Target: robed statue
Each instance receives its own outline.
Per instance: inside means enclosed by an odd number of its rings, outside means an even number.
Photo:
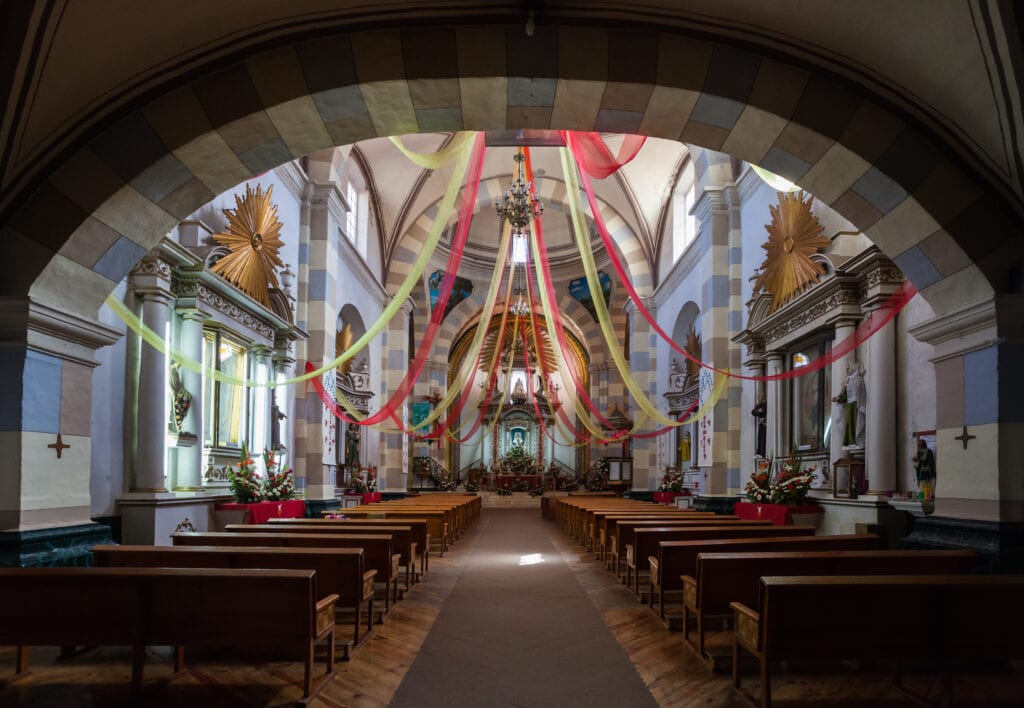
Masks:
[[[766,434],[767,404],[765,394],[760,394],[757,398],[757,402],[751,413],[755,420],[755,454],[760,457],[766,457]]]
[[[864,448],[865,442],[866,404],[866,386],[864,380],[864,374],[857,360],[849,360],[846,364],[845,370],[847,375],[839,394],[832,398],[833,402],[841,404],[844,423],[842,428],[844,432],[843,446]]]

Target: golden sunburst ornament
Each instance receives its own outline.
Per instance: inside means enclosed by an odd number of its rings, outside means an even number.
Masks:
[[[684,349],[693,359],[688,358],[686,362],[686,372],[691,381],[695,380],[699,373],[700,365],[696,362],[701,360],[702,354],[702,344],[701,339],[695,328],[695,325],[691,325],[687,333],[687,341]]]
[[[264,195],[259,184],[254,191],[251,186],[247,186],[244,198],[235,194],[236,209],[224,209],[228,222],[228,230],[213,235],[216,242],[230,248],[231,252],[212,265],[212,271],[220,275],[264,306],[269,306],[268,287],[278,287],[276,270],[284,266],[277,254],[283,244],[279,235],[282,224],[277,218],[277,206],[271,203],[272,185]]]
[[[829,244],[829,240],[821,235],[825,229],[809,209],[814,197],[801,191],[797,193],[779,193],[779,206],[769,206],[773,222],[765,226],[769,236],[767,242],[761,246],[766,250],[766,257],[760,268],[761,274],[755,283],[754,290],[764,289],[772,294],[771,313],[803,291],[825,271],[821,265],[811,260],[810,256]]]

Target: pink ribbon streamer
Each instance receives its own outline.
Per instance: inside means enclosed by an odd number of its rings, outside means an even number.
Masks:
[[[620,148],[617,156],[613,156],[598,132],[560,131],[564,139],[568,145],[570,135],[576,143],[577,149],[574,153],[581,168],[596,179],[604,179],[617,171],[634,159],[645,143],[647,136],[635,135],[626,135]]]
[[[718,369],[694,357],[676,343],[660,326],[644,305],[641,297],[637,294],[621,261],[614,243],[603,220],[587,170],[583,169],[581,173],[581,183],[584,187],[592,214],[615,271],[640,314],[669,346],[689,360],[716,373],[745,380],[760,381],[778,381],[796,378],[816,371],[836,361],[855,349],[895,317],[917,292],[909,281],[904,281],[880,308],[865,318],[852,335],[832,347],[829,353],[819,356],[803,367],[773,375],[761,376],[739,374]],[[577,133],[565,131],[566,144],[579,163],[579,146],[576,142]]]

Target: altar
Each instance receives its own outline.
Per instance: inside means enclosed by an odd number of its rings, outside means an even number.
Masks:
[[[500,489],[509,489],[518,484],[521,485],[524,481],[529,490],[535,489],[541,487],[543,483],[543,476],[536,474],[525,474],[523,475],[495,475],[495,481],[496,487]]]
[[[261,524],[272,518],[303,518],[306,514],[304,500],[288,500],[286,501],[265,501],[253,503],[242,503],[232,502],[214,504],[214,512],[245,512],[245,523],[252,524]]]

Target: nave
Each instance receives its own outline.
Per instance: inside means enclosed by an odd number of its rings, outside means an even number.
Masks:
[[[746,706],[751,700],[732,688],[728,673],[712,673],[677,631],[670,631],[596,559],[533,508],[484,508],[480,518],[443,556],[431,559],[429,572],[404,598],[351,661],[336,663],[337,673],[312,704],[325,706],[520,705],[660,706]],[[280,706],[291,705],[301,694],[302,664],[224,650],[192,653],[187,671],[172,676],[169,649],[151,648],[147,653],[145,685],[141,696],[131,696],[129,649],[102,647],[59,661],[57,647],[31,648],[32,674],[10,683],[13,647],[0,649],[0,666],[5,666],[0,704],[23,706]],[[913,704],[893,686],[887,666],[791,668],[773,679],[773,700],[779,706],[900,706]],[[957,705],[1019,705],[1019,682],[1014,676],[960,674],[956,677]],[[921,695],[934,689],[934,674],[909,672],[904,684]],[[879,623],[879,637],[898,628],[898,614],[889,621]],[[743,691],[757,695],[756,675],[747,675]]]

